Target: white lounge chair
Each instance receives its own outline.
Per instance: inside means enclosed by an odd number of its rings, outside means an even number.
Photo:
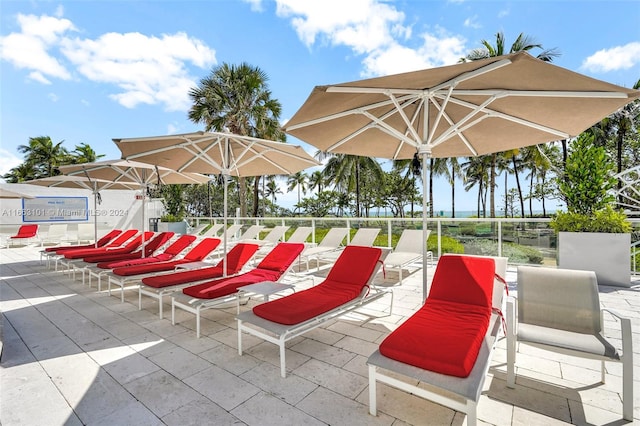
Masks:
[[[385,260],[385,268],[390,269],[398,269],[399,273],[399,281],[402,285],[403,277],[403,269],[410,265],[415,263],[422,259],[424,251],[423,246],[423,231],[419,229],[404,229],[393,252],[389,254]],[[428,237],[431,231],[427,231],[427,237]],[[421,268],[422,264],[418,266]]]
[[[67,232],[68,228],[68,224],[65,223],[63,224],[54,223],[49,225],[46,235],[40,238],[41,246],[48,243],[50,244],[59,245],[63,242],[68,241],[68,237]]]
[[[369,247],[373,246],[374,242],[380,231],[380,228],[359,228],[348,243],[347,246],[358,246]],[[322,253],[318,253],[316,256],[318,270],[321,261],[330,262],[335,262],[346,246],[337,248],[338,249]]]
[[[235,299],[239,287],[267,281],[272,282],[279,282],[291,268],[295,260],[304,249],[304,245],[299,243],[284,243],[279,244],[252,270],[235,276],[216,279],[184,288],[180,294],[172,293],[172,324],[175,324],[175,309],[178,308],[196,314],[196,336],[200,338],[200,320],[202,311],[227,302],[232,298]]]
[[[279,346],[281,376],[286,378],[285,343],[339,316],[379,299],[387,294],[391,294],[390,314],[393,302],[393,295],[390,290],[372,287],[371,284],[389,249],[383,248],[348,246],[342,253],[323,282],[310,288],[256,306],[250,311],[239,313],[236,318],[238,322],[238,351],[241,356],[243,351],[242,338],[243,332],[256,336]]]
[[[77,227],[77,233],[76,238],[77,244],[84,242],[88,243],[93,242],[95,238],[95,234],[94,230],[96,225],[92,223],[79,223]]]
[[[600,308],[599,296],[596,273],[589,271],[518,266],[517,299],[509,297],[507,305],[507,387],[515,387],[515,376],[516,343],[525,344],[562,354],[597,360],[601,360],[601,382],[605,382],[605,361],[622,362],[622,387],[623,419],[633,421],[634,402],[633,391],[633,355],[631,321],[613,310]],[[603,318],[604,311],[610,314],[621,323],[621,335],[622,353],[614,346],[614,342],[606,339],[603,334],[604,329]]]
[[[289,242],[301,243],[305,243],[306,241],[313,231],[312,227],[302,226],[304,227],[297,227],[294,231],[289,237],[286,241]]]
[[[212,224],[210,228],[202,235],[205,237],[217,237],[218,232],[222,229],[224,225],[220,223],[216,223],[218,224]],[[237,233],[237,230],[233,233],[234,235],[236,231]]]
[[[409,358],[420,359],[416,364],[412,364],[383,355],[379,349],[370,356],[367,362],[369,366],[369,396],[370,414],[377,415],[377,383],[381,382],[396,388],[467,414],[467,425],[472,426],[477,422],[477,405],[490,364],[492,352],[499,332],[502,319],[501,312],[505,283],[503,278],[506,272],[507,258],[493,258],[490,269],[486,271],[486,258],[479,261],[483,272],[478,275],[464,273],[466,262],[461,258],[483,258],[483,256],[447,256],[442,257],[436,269],[430,294],[422,308],[385,339],[380,347],[396,332],[396,340],[389,345],[396,346],[394,353],[403,354]],[[458,340],[458,336],[452,336],[461,323],[470,324],[464,316],[470,303],[469,312],[478,310],[490,315],[484,339],[480,343],[475,360],[469,359],[470,347]],[[464,359],[468,363],[459,365],[446,365],[447,374],[415,365],[429,358],[429,350],[442,338],[451,339],[458,343],[458,354],[445,354],[445,363],[453,359]],[[447,305],[446,309],[440,309],[439,299]],[[431,319],[439,327],[427,327]],[[437,342],[433,342],[422,335],[422,331]],[[489,301],[487,292],[492,286],[492,295]],[[454,315],[450,305],[458,305]],[[408,330],[411,337],[411,342],[405,337]],[[477,283],[475,277],[481,278]],[[471,279],[464,277],[470,275]]]
[[[309,270],[309,260],[313,258],[317,260],[317,256],[320,254],[336,250],[340,247],[343,241],[347,236],[349,232],[349,228],[331,228],[324,237],[322,241],[316,246],[308,247],[305,249],[299,259],[306,262],[306,269]]]

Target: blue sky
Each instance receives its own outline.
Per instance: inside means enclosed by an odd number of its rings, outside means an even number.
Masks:
[[[561,54],[554,64],[629,88],[640,78],[640,1],[439,1],[311,0],[181,1],[2,1],[0,9],[0,174],[23,161],[16,148],[32,137],[49,136],[69,149],[86,142],[108,159],[121,157],[111,138],[163,135],[203,129],[186,119],[190,103],[186,92],[217,65],[246,62],[267,72],[272,93],[283,105],[283,123],[302,105],[314,86],[451,64],[486,40],[494,42],[496,32],[503,31],[509,46],[522,31],[547,48],[557,48]],[[436,186],[435,210],[449,210],[451,190],[443,184]],[[475,209],[476,193],[464,193],[460,187],[456,199],[457,210]],[[288,206],[295,202],[296,192],[278,196],[278,203]],[[289,143],[301,143],[290,136]],[[316,150],[303,144],[311,154]]]

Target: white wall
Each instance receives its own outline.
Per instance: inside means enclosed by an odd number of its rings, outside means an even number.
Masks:
[[[101,235],[114,228],[121,229],[135,228],[141,230],[143,225],[142,216],[142,200],[137,200],[135,196],[138,191],[124,190],[105,190],[100,192],[102,201],[96,208],[99,214],[97,218],[98,234]],[[91,214],[87,220],[63,222],[37,222],[44,233],[50,223],[68,223],[70,231],[75,232],[78,223],[93,223],[94,197],[91,191],[81,189],[63,188],[52,188],[26,184],[0,184],[3,189],[37,197],[42,196],[50,197],[61,196],[87,197],[88,205]],[[6,234],[14,232],[23,222],[22,211],[22,199],[0,199],[0,233]],[[148,218],[153,217],[159,217],[163,212],[162,199],[153,199],[145,201],[145,220],[148,230]]]

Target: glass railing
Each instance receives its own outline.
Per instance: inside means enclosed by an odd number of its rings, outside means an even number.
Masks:
[[[549,226],[550,219],[540,218],[427,218],[427,229],[431,231],[428,243],[428,250],[438,257],[445,253],[460,253],[509,257],[509,264],[519,264],[557,266],[557,235]],[[374,245],[381,246],[394,247],[403,229],[422,229],[422,218],[390,218],[372,217],[366,218],[344,217],[283,217],[237,218],[228,218],[228,223],[242,224],[246,227],[255,224],[263,225],[268,228],[278,225],[291,226],[288,236],[297,226],[311,226],[314,230],[308,242],[318,242],[331,227],[346,227],[351,229],[351,236],[361,227],[379,227],[381,231]],[[630,252],[632,269],[632,273],[639,273],[640,263],[640,219],[630,219],[633,228]],[[194,227],[204,223],[222,223],[222,218],[191,217],[187,220]]]

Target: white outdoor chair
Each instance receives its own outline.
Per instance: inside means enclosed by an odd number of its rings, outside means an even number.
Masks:
[[[287,242],[298,243],[305,243],[306,241],[313,231],[313,227],[308,227],[302,226],[304,227],[297,227],[287,240]]]
[[[64,223],[65,224],[50,224],[47,231],[46,235],[40,239],[41,246],[48,243],[51,244],[58,245],[63,242],[68,241],[67,231],[68,229],[68,224]]]
[[[352,239],[348,242],[347,246],[355,246],[372,247],[380,231],[380,228],[359,228],[354,235]],[[317,267],[319,268],[320,261],[331,262],[335,262],[341,254],[345,247],[339,247],[338,249],[322,253],[318,253],[316,258],[317,262]]]
[[[222,229],[224,225],[220,223],[216,224],[214,224],[201,236],[206,237],[217,237],[218,232]]]
[[[385,260],[385,268],[389,269],[393,269],[397,268],[399,272],[399,283],[402,284],[403,278],[403,269],[412,264],[417,262],[423,258],[424,249],[423,248],[423,231],[420,229],[404,229],[393,252],[389,254]],[[429,260],[431,252],[427,252],[427,257]],[[427,232],[427,239],[431,232],[429,229]],[[422,264],[418,266],[421,268]]]
[[[600,308],[597,280],[595,272],[589,271],[522,266],[518,268],[517,289],[517,299],[509,298],[507,305],[507,387],[515,387],[515,366],[517,343],[530,345],[538,348],[578,357],[601,360],[601,382],[605,382],[604,361],[622,362],[622,390],[623,416],[625,420],[633,421],[633,364],[632,333],[630,319],[622,316],[613,310]],[[603,335],[603,312],[607,312],[620,321],[622,353]]]
[[[76,240],[77,244],[84,242],[93,242],[95,238],[95,234],[94,230],[96,225],[92,223],[79,223],[77,229],[77,233]]]
[[[320,243],[314,247],[307,247],[300,256],[300,261],[304,260],[306,263],[306,269],[309,270],[309,261],[312,257],[316,259],[319,254],[325,253],[336,250],[339,248],[343,241],[347,236],[349,232],[349,228],[331,228]]]

